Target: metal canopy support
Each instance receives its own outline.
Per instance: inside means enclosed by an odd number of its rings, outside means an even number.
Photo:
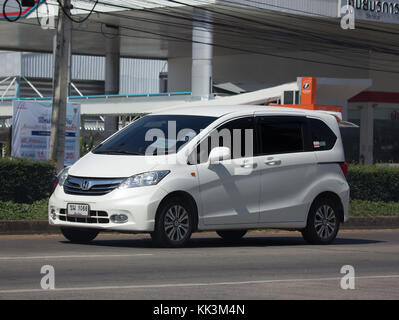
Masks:
[[[361,107],[360,114],[360,157],[359,162],[362,164],[373,164],[373,148],[374,126],[374,108],[378,105],[374,104],[366,103]]]
[[[212,96],[212,69],[213,47],[213,35],[212,24],[206,23],[212,19],[210,14],[205,13],[199,9],[195,9],[193,14],[197,17],[193,23],[192,38],[192,99],[209,100]]]
[[[7,94],[10,89],[13,85],[16,80],[16,78],[15,76],[7,87],[3,94],[2,94],[1,98],[4,98]]]
[[[106,45],[105,68],[105,94],[119,94],[120,68],[120,46],[119,27],[115,26],[105,25],[104,30],[105,35],[106,33]],[[105,116],[105,122],[104,126],[105,136],[107,137],[118,131],[119,123],[119,116]]]
[[[77,88],[73,82],[70,83],[74,90],[82,97],[83,97],[83,95],[79,89]]]
[[[24,77],[22,77],[28,84],[35,92],[38,96],[43,97],[43,96],[35,86],[28,80]]]

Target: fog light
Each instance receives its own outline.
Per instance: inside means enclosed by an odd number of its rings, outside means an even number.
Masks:
[[[115,214],[111,216],[110,219],[113,223],[124,223],[128,221],[128,216],[124,214]]]
[[[54,221],[56,218],[56,212],[55,208],[51,207],[50,214],[51,217]]]

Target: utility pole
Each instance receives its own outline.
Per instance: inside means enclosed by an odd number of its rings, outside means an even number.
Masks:
[[[57,163],[57,173],[64,168],[65,138],[66,110],[69,91],[70,71],[71,49],[72,26],[72,22],[65,14],[61,6],[60,5],[58,15],[58,21],[56,31],[56,43],[54,49],[54,65],[53,88],[53,95],[50,142],[50,160]],[[66,13],[70,16],[71,0],[60,0],[61,3]]]

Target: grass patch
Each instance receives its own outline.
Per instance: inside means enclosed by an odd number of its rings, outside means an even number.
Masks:
[[[42,200],[36,201],[32,204],[26,204],[16,203],[9,201],[0,201],[0,220],[29,220],[42,219],[46,220],[48,218],[47,211],[48,202],[47,198]],[[388,216],[399,216],[399,202],[381,202],[362,200],[350,200],[349,216],[361,216],[365,217]]]
[[[378,201],[356,200],[351,200],[349,210],[349,216],[362,216],[366,217],[387,216],[399,216],[399,202],[386,202]]]
[[[48,199],[44,199],[42,200],[36,201],[31,204],[19,203],[15,203],[11,201],[0,201],[0,220],[24,220],[47,219],[48,215],[47,214]]]

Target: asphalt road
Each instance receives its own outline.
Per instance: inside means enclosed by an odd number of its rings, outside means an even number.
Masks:
[[[86,245],[71,244],[59,236],[0,236],[0,299],[399,299],[399,230],[378,231],[342,231],[334,244],[327,246],[313,246],[305,244],[299,233],[279,232],[253,232],[236,245],[226,244],[213,233],[196,234],[189,247],[181,249],[162,249],[153,247],[149,237],[112,234],[99,236],[92,244]],[[42,276],[40,272],[43,265],[52,265],[55,271],[55,290],[42,290],[40,284]],[[352,265],[355,271],[355,290],[343,290],[340,285],[342,276],[340,272],[343,265]]]

